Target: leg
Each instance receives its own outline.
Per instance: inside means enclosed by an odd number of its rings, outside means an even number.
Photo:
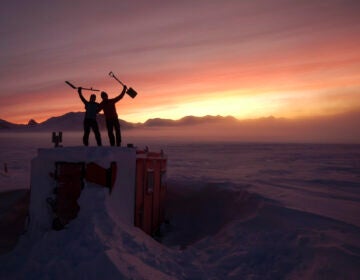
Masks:
[[[108,133],[109,141],[110,141],[110,145],[113,146],[115,145],[115,137],[113,133],[113,121],[111,120],[106,120],[107,129]]]
[[[84,119],[83,125],[84,127],[83,144],[86,146],[88,146],[89,142],[88,139],[89,141],[90,127],[91,124],[90,124],[88,119]]]
[[[119,121],[117,119],[115,120],[114,121],[114,125],[116,136],[116,144],[117,146],[121,146],[121,133]]]
[[[102,143],[100,134],[98,124],[96,120],[93,120],[92,125],[93,132],[94,132],[97,143],[98,146],[102,146]]]

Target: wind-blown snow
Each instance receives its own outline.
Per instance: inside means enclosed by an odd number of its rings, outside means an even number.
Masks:
[[[68,229],[59,232],[49,231],[37,236],[23,234],[14,250],[0,256],[0,279],[235,279],[360,279],[360,145],[247,144],[215,143],[198,144],[180,143],[150,143],[143,138],[139,144],[129,135],[128,139],[139,147],[162,148],[168,156],[168,180],[167,211],[170,222],[162,227],[162,236],[159,243],[138,229],[122,223],[105,206],[107,191],[99,188],[89,188],[82,192],[80,199],[81,209],[77,218],[69,223]],[[1,161],[7,163],[9,172],[0,176],[0,190],[28,188],[30,177],[30,159],[35,157],[37,147],[50,147],[50,137],[44,140],[44,135],[6,135],[2,134],[0,138]],[[73,138],[64,145],[79,145],[80,139]],[[23,142],[25,136],[32,140],[28,143]]]

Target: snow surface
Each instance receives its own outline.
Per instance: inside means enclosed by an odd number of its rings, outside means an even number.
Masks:
[[[119,221],[106,206],[107,190],[94,187],[87,188],[80,197],[81,209],[77,218],[70,223],[68,229],[61,231],[46,231],[39,235],[24,234],[11,252],[0,255],[0,279],[326,279],[360,279],[360,145],[334,145],[203,143],[151,143],[145,139],[140,143],[127,134],[127,139],[141,147],[147,145],[153,150],[162,148],[168,156],[168,179],[167,212],[170,223],[163,226],[161,238],[157,241],[136,228]],[[0,191],[29,188],[30,176],[30,162],[39,147],[51,148],[50,137],[40,133],[32,135],[0,134],[1,165],[7,162],[9,173],[0,172]],[[81,137],[76,135],[63,145],[80,145]]]

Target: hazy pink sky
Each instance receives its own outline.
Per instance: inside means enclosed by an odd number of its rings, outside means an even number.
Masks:
[[[25,1],[2,1],[0,13],[0,77],[1,87],[0,118],[13,122],[26,123],[31,117],[39,121],[71,111],[84,111],[83,106],[76,93],[63,82],[68,80],[79,86],[99,88],[108,91],[111,98],[121,91],[121,87],[107,75],[111,69],[125,82],[137,90],[139,94],[134,100],[127,96],[118,104],[119,117],[128,121],[137,122],[156,117],[177,119],[187,115],[233,115],[239,118],[254,118],[272,115],[276,117],[299,117],[332,114],[360,109],[360,1],[321,0],[297,1],[273,0],[233,1],[208,0],[186,1],[125,1],[107,0],[53,1],[37,0]]]

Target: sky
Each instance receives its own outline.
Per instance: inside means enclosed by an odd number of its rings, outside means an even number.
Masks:
[[[184,116],[231,115],[241,119],[258,118],[272,116],[279,118],[300,118],[332,115],[360,110],[360,2],[343,0],[312,1],[260,0],[247,1],[217,0],[148,1],[82,0],[75,1],[15,0],[4,0],[1,5],[0,16],[0,118],[14,123],[27,123],[30,118],[39,122],[72,111],[84,111],[83,106],[75,90],[71,89],[64,81],[68,80],[77,86],[98,88],[107,92],[113,98],[121,92],[122,86],[107,74],[112,70],[123,82],[137,91],[138,95],[133,99],[126,95],[117,105],[119,118],[132,122],[143,122],[150,118],[161,118],[178,119]],[[91,93],[85,90],[84,94],[87,99]],[[101,100],[98,92],[97,101]]]

